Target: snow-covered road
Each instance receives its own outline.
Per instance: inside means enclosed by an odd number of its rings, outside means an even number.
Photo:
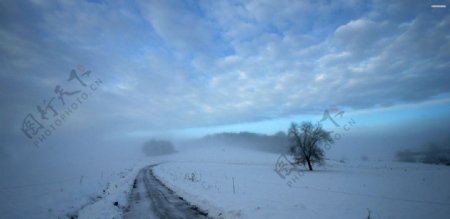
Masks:
[[[141,169],[136,178],[129,199],[129,205],[126,211],[123,215],[125,219],[148,218],[207,218],[206,214],[201,211],[195,206],[191,205],[183,199],[175,194],[172,190],[168,189],[163,183],[154,176],[152,168],[157,165],[152,165]]]

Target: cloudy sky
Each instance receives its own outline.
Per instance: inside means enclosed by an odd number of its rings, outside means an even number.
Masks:
[[[41,150],[51,147],[71,152],[69,145],[81,144],[94,149],[93,142],[116,142],[124,139],[147,138],[154,136],[187,137],[222,131],[253,131],[268,134],[286,130],[290,121],[319,120],[326,109],[336,112],[345,111],[340,121],[356,120],[354,133],[375,138],[386,135],[411,136],[448,137],[450,116],[450,19],[449,8],[432,8],[431,4],[449,3],[444,1],[261,1],[25,1],[6,0],[0,2],[0,65],[1,141],[0,156],[16,159],[23,152]],[[23,128],[27,115],[32,115],[35,130],[27,129],[32,138],[27,137]],[[47,131],[47,138],[36,146],[35,141]],[[77,105],[70,114],[64,112]],[[45,111],[44,120],[38,106]],[[81,74],[89,70],[90,74]]]

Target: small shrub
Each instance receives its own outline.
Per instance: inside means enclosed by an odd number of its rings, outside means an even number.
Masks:
[[[199,182],[201,178],[200,175],[200,174],[192,172],[193,173],[186,173],[184,179],[188,181],[195,182]]]

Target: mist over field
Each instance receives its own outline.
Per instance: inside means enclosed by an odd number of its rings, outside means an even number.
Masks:
[[[149,0],[117,1],[99,0],[77,1],[23,1],[5,0],[0,4],[0,218],[194,218],[198,217],[229,218],[329,218],[443,218],[450,213],[450,173],[450,2],[446,0],[420,1],[355,1],[351,0],[327,1],[231,1]],[[170,202],[155,210],[151,200],[137,202],[135,198],[155,190],[161,191]],[[310,130],[303,125],[309,122],[313,125]],[[319,204],[328,200],[329,206]]]

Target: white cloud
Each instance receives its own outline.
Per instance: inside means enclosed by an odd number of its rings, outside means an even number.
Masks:
[[[334,104],[357,108],[363,108],[403,102],[420,102],[449,91],[448,61],[450,48],[448,31],[450,19],[448,15],[436,14],[414,5],[415,17],[401,11],[410,9],[375,2],[373,8],[357,1],[350,4],[296,1],[264,2],[259,1],[229,2],[224,1],[175,3],[168,1],[150,1],[131,6],[123,3],[62,2],[56,7],[51,4],[30,7],[35,13],[37,24],[29,29],[37,32],[23,32],[2,28],[0,34],[3,54],[12,64],[7,64],[7,69],[13,71],[22,68],[21,72],[30,72],[33,67],[38,69],[35,74],[52,81],[65,80],[64,76],[54,73],[69,69],[80,62],[93,68],[105,82],[104,98],[92,105],[92,112],[101,109],[102,121],[117,120],[122,121],[125,130],[171,128],[223,124],[257,120],[319,110]],[[27,19],[20,17],[13,22],[16,27],[26,28],[28,24]],[[57,63],[50,67],[44,67],[44,63]],[[55,38],[52,42],[46,41],[48,36]],[[39,47],[39,42],[47,42],[44,47]],[[24,84],[36,82],[22,79]],[[402,16],[393,16],[394,11]],[[27,107],[35,104],[26,102]]]

